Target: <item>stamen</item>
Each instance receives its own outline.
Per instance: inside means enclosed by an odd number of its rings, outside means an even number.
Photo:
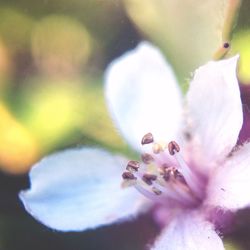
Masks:
[[[180,147],[179,146],[175,141],[171,141],[168,145],[168,148],[170,155],[174,155],[175,153],[180,151]]]
[[[178,200],[178,195],[169,185],[170,189],[167,188],[163,186],[157,182],[157,176],[153,174],[145,173],[144,173],[140,170],[137,172],[135,172],[135,176],[136,176],[138,180],[140,179],[145,182],[148,186],[152,186],[152,192],[157,195],[163,194],[165,198],[165,199],[170,198]],[[135,186],[136,186],[138,191],[142,190],[143,188],[144,192],[148,193],[147,192],[151,194],[152,196],[152,193],[142,187],[137,183]],[[144,195],[146,196],[145,193]],[[140,190],[138,190],[139,188]],[[181,202],[181,199],[180,200]],[[159,200],[158,201],[159,203]]]
[[[167,170],[162,176],[165,181],[168,182],[170,179],[170,174]]]
[[[125,180],[136,180],[137,178],[130,172],[125,172],[122,174],[122,178]]]
[[[175,180],[182,183],[186,185],[187,184],[183,175],[176,169],[175,168],[174,174],[173,172],[174,178]]]
[[[165,200],[160,197],[158,197],[160,196],[155,194],[157,193],[153,193],[149,191],[141,186],[137,184],[133,187],[135,187],[137,191],[138,191],[143,195],[149,199],[155,202],[159,202],[160,203],[165,204]]]
[[[184,160],[180,154],[180,148],[178,144],[176,142],[172,141],[173,142],[170,142],[168,146],[169,150],[169,153],[174,156],[179,165],[180,169],[179,169],[185,180],[187,184],[190,188],[193,191],[198,195],[200,196],[201,195],[201,191],[199,186],[199,182],[198,182],[196,177],[192,172],[189,167]]]
[[[154,161],[153,155],[152,157],[150,154],[146,153],[142,154],[141,157],[142,161],[146,164],[149,164]]]
[[[179,183],[177,183],[167,182],[164,186],[158,183],[156,182],[158,181],[153,181],[153,187],[161,191],[163,196],[166,198],[170,198],[179,202],[184,203],[192,204],[196,201],[194,199],[189,192],[185,189],[183,184]]]
[[[137,172],[140,166],[140,163],[137,161],[129,161],[126,167],[126,171],[127,170],[130,172]]]
[[[154,140],[152,133],[148,133],[144,135],[141,141],[142,146],[143,145],[152,143]]]
[[[174,201],[182,203],[187,206],[191,206],[196,205],[201,195],[201,187],[196,175],[192,171],[181,156],[180,153],[180,147],[175,141],[171,141],[167,146],[162,143],[153,143],[152,148],[153,153],[158,154],[158,156],[148,153],[141,154],[142,164],[137,161],[129,161],[126,167],[127,171],[122,174],[124,180],[125,186],[132,185],[141,193],[149,199],[162,203],[166,203],[170,198]],[[169,160],[164,158],[164,154],[159,154],[167,148],[168,148],[169,154],[173,156],[176,160],[177,164],[172,165]],[[152,143],[154,140],[152,134],[148,133],[142,138],[141,145]]]
[[[146,184],[151,185],[152,185],[153,181],[154,181],[158,178],[157,177],[156,175],[145,173],[147,174],[143,174],[142,179]]]
[[[158,189],[154,187],[152,187],[152,191],[157,195],[161,195],[162,193],[163,192]]]

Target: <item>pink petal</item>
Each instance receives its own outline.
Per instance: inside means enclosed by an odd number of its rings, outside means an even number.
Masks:
[[[143,201],[142,197],[135,189],[131,188],[122,189],[121,186],[123,166],[124,162],[119,158],[113,156],[104,150],[91,148],[82,148],[80,149],[72,149],[60,152],[50,156],[37,163],[32,169],[30,173],[30,179],[31,185],[30,189],[20,192],[19,196],[27,211],[40,222],[53,229],[64,231],[78,231],[101,226],[127,219],[131,216],[135,216],[140,210],[143,204],[145,209],[147,207]]]
[[[182,108],[180,91],[173,72],[170,65],[166,61],[164,57],[158,49],[146,42],[142,42],[136,49],[128,52],[110,64],[107,70],[105,79],[106,83],[106,90],[105,92],[109,108],[113,119],[119,129],[130,144],[137,150],[141,150],[140,142],[143,136],[149,132],[153,133],[156,140],[164,141],[168,142],[176,138],[176,134],[180,123]]]
[[[250,196],[248,192],[250,189],[250,143],[247,143],[236,152],[226,161],[225,165],[220,166],[211,173],[210,181],[208,186],[207,193],[208,197],[207,198],[206,204],[214,206],[218,206],[224,208],[234,210],[240,209],[250,205]]]
[[[151,250],[201,250],[222,250],[224,249],[222,240],[220,238],[216,233],[213,228],[212,224],[204,220],[201,215],[192,213],[188,213],[188,210],[186,214],[178,215],[172,221],[165,229],[160,236],[156,241],[155,245]]]
[[[236,76],[236,71],[238,56],[234,57],[229,59],[214,62],[212,61],[196,70],[194,77],[191,83],[189,91],[187,95],[188,104],[190,119],[190,123],[193,128],[193,131],[195,144],[201,153],[202,158],[201,159],[196,151],[196,156],[200,165],[209,165],[210,162],[223,159],[233,148],[237,141],[240,130],[242,126],[243,118],[242,107],[238,82]]]

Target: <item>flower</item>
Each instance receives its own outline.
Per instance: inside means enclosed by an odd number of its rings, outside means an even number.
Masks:
[[[73,231],[84,230],[126,220],[153,207],[156,219],[165,227],[152,248],[156,250],[165,249],[171,250],[216,249],[224,249],[222,241],[217,232],[223,225],[228,211],[232,213],[250,204],[250,197],[244,192],[250,188],[250,144],[246,143],[242,146],[235,146],[242,126],[243,115],[239,89],[236,74],[238,56],[219,61],[212,61],[196,70],[184,103],[172,70],[158,49],[144,41],[135,50],[128,52],[110,65],[106,73],[106,87],[105,91],[109,108],[117,127],[132,147],[141,153],[142,162],[129,161],[125,170],[126,160],[119,156],[114,156],[102,149],[90,148],[69,149],[47,157],[33,167],[30,173],[31,188],[20,193],[20,197],[27,211],[38,220],[49,227],[63,231]],[[121,174],[124,181],[121,189]]]

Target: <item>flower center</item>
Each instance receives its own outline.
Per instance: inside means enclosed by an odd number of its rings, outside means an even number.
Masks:
[[[142,162],[134,161],[129,161],[126,167],[126,171],[122,175],[124,181],[123,184],[125,186],[132,185],[143,195],[151,200],[165,204],[170,202],[172,203],[184,205],[188,207],[197,206],[201,202],[203,194],[201,183],[198,177],[185,161],[180,153],[180,146],[173,140],[166,145],[154,142],[153,134],[149,133],[142,138],[141,144],[146,147],[151,146],[148,152],[141,155]]]

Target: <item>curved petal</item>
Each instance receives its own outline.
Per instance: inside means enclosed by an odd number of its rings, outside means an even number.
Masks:
[[[83,230],[109,224],[136,214],[142,202],[141,196],[132,188],[120,189],[122,169],[118,167],[122,164],[120,159],[109,154],[103,150],[90,148],[83,148],[81,149],[70,149],[50,156],[37,163],[32,169],[30,173],[31,189],[20,192],[19,196],[28,212],[34,217],[42,223],[51,228],[63,231],[74,231]]]
[[[208,163],[215,160],[220,160],[230,153],[237,141],[240,130],[242,126],[243,118],[242,107],[238,82],[236,76],[236,71],[238,56],[226,60],[216,61],[212,61],[201,67],[196,71],[188,92],[187,97],[190,120],[192,124],[194,137],[201,152],[204,160]]]
[[[155,245],[152,250],[199,250],[199,249],[206,250],[212,250],[210,249],[218,250],[222,250],[224,249],[222,240],[220,238],[216,233],[213,228],[212,224],[206,221],[198,214],[185,214],[176,217],[166,228],[161,234],[159,238],[156,241]]]
[[[158,49],[146,42],[142,42],[137,48],[127,53],[110,64],[105,75],[106,87],[106,96],[108,104],[112,117],[120,130],[129,143],[137,150],[141,148],[140,143],[142,138],[146,133],[151,132],[154,136],[156,140],[162,140],[171,141],[175,136],[180,122],[181,112],[181,94],[172,70],[165,60],[163,56]]]
[[[250,195],[247,193],[250,189],[250,143],[247,143],[231,156],[227,161],[224,166],[220,166],[211,173],[210,181],[208,186],[207,193],[208,197],[206,203],[207,204],[224,208],[232,210],[236,210],[250,205]]]

